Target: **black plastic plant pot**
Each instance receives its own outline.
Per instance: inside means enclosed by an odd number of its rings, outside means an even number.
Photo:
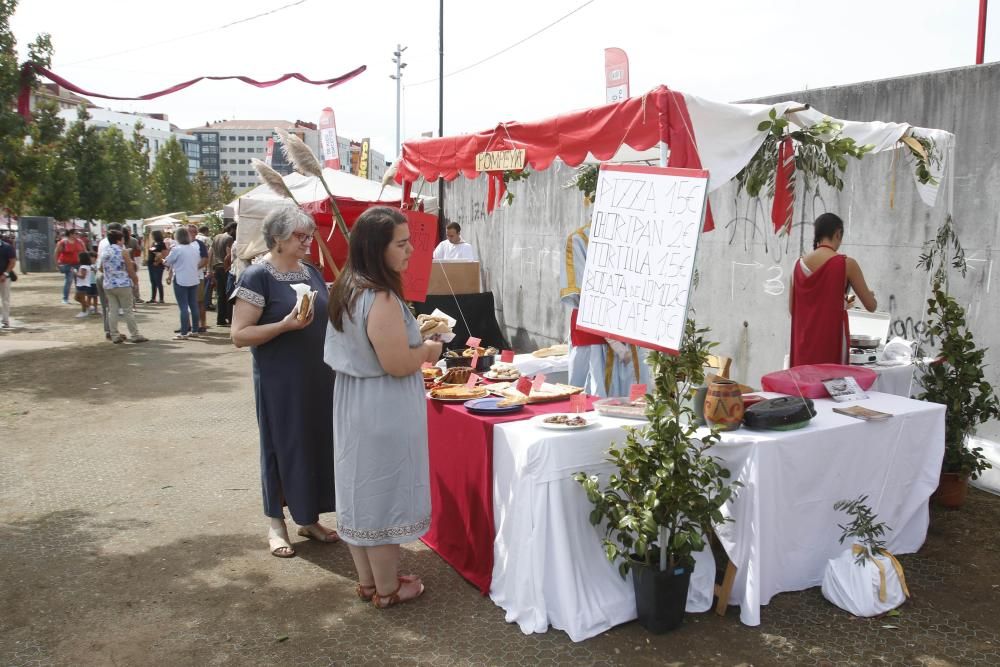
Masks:
[[[638,621],[646,630],[654,634],[662,634],[680,626],[683,620],[692,568],[678,567],[661,572],[656,565],[651,566],[631,558],[631,570],[636,602]]]

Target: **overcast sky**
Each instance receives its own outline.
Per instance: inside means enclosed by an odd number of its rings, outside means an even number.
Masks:
[[[493,2],[445,0],[445,134],[485,130],[507,120],[533,120],[604,103],[603,48],[623,47],[630,59],[633,96],[661,84],[711,99],[728,101],[974,64],[978,0],[857,0],[785,2],[610,0],[508,0]],[[38,32],[50,32],[56,50],[52,70],[87,90],[121,96],[141,95],[201,75],[245,75],[262,80],[297,71],[312,79],[330,78],[367,64],[367,72],[334,89],[293,82],[262,90],[237,82],[202,82],[182,92],[148,102],[95,101],[118,110],[165,113],[182,129],[221,119],[273,119],[317,121],[323,106],[335,108],[339,134],[356,139],[371,136],[374,148],[391,160],[395,153],[395,85],[391,57],[398,41],[406,46],[402,130],[404,140],[438,128],[438,2],[434,0],[303,0],[87,0],[22,0],[11,24],[22,51]],[[1000,59],[1000,6],[993,7],[987,26],[986,61]],[[524,43],[468,71],[447,76],[513,44],[577,9],[574,13]],[[274,9],[271,15],[219,28]]]

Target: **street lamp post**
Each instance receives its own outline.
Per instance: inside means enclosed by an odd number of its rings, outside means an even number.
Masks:
[[[406,67],[406,63],[402,62],[402,53],[408,48],[397,44],[397,49],[393,53],[394,56],[392,60],[396,67],[396,74],[389,77],[396,81],[396,133],[397,161],[401,151],[401,126],[400,122],[401,104],[401,89],[402,69]]]

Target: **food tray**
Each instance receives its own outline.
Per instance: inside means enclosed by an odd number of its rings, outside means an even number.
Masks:
[[[594,408],[600,415],[615,417],[642,420],[646,420],[645,410],[646,412],[646,405],[634,405],[627,398],[621,397],[612,397],[599,400],[594,403]]]

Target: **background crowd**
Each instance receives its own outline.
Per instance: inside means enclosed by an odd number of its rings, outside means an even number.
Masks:
[[[179,311],[179,327],[174,330],[174,338],[183,340],[195,338],[208,330],[207,311],[216,311],[215,327],[229,327],[233,309],[227,297],[234,289],[235,276],[232,272],[232,253],[237,227],[235,222],[229,222],[221,233],[211,236],[209,226],[182,225],[171,231],[154,230],[145,240],[134,234],[130,227],[116,223],[107,224],[103,238],[92,239],[74,229],[66,229],[54,247],[57,269],[64,277],[61,289],[61,303],[77,307],[74,317],[81,320],[101,316],[104,338],[114,343],[132,342],[139,343],[149,340],[140,333],[134,316],[140,305],[156,307],[167,303],[164,284],[171,288]],[[12,296],[12,284],[16,279],[16,248],[13,237],[0,237],[0,299],[3,327],[9,327]],[[122,324],[128,330],[128,337],[119,330]],[[145,285],[140,277],[143,272],[148,276]]]

